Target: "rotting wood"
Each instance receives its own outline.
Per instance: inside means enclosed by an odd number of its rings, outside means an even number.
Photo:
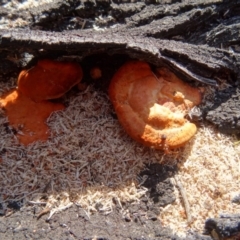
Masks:
[[[12,50],[24,52],[27,51],[34,52],[35,57],[39,57],[43,54],[37,50],[42,48],[49,53],[53,53],[57,51],[61,51],[62,55],[77,54],[82,56],[82,58],[95,53],[126,54],[133,58],[143,59],[155,65],[167,65],[180,75],[183,75],[189,79],[198,81],[212,85],[216,85],[216,79],[222,77],[223,73],[229,78],[238,74],[237,70],[238,66],[233,57],[227,51],[203,46],[197,46],[190,44],[166,40],[157,40],[153,38],[136,37],[132,37],[125,35],[121,36],[110,31],[97,34],[92,31],[81,32],[75,31],[59,33],[55,32],[34,31],[24,30],[1,30],[1,43],[0,47],[5,48],[11,48],[11,52]],[[113,39],[118,39],[114,43]]]
[[[54,58],[73,56],[79,61],[83,61],[88,56],[101,53],[112,55],[117,54],[124,54],[132,58],[146,61],[156,66],[166,65],[177,75],[185,80],[198,82],[215,86],[217,91],[219,82],[226,81],[231,85],[239,85],[240,77],[240,43],[239,39],[240,9],[240,0],[233,1],[221,0],[180,1],[176,0],[159,1],[139,1],[133,2],[120,0],[111,2],[106,0],[68,1],[67,3],[61,0],[55,0],[50,3],[46,3],[37,7],[31,7],[27,9],[21,9],[12,13],[11,22],[7,22],[8,16],[5,9],[1,9],[3,20],[0,33],[0,77],[15,73],[33,61],[46,56]],[[206,114],[209,110],[215,116],[213,120],[210,115],[206,118],[216,125],[220,131],[227,133],[240,132],[239,118],[233,110],[228,116],[233,124],[230,131],[228,126],[222,118],[217,109],[211,109],[203,107],[202,111]],[[231,101],[231,96],[226,101]]]
[[[50,212],[51,208],[50,207],[46,207],[37,215],[37,219],[39,219],[44,215]]]
[[[189,224],[191,224],[192,220],[191,212],[190,210],[190,206],[187,198],[186,193],[182,184],[178,176],[176,175],[174,175],[174,179],[176,187],[177,187],[182,198],[183,203],[185,210],[187,218],[188,225]]]

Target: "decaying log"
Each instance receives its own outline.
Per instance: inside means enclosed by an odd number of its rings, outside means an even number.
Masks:
[[[240,78],[240,30],[240,0],[233,1],[219,0],[182,1],[174,0],[157,1],[153,0],[132,2],[126,0],[112,1],[104,0],[68,1],[56,0],[40,6],[21,10],[17,12],[12,10],[11,15],[1,6],[0,11],[5,22],[0,31],[0,76],[18,72],[20,68],[27,66],[39,58],[46,57],[59,58],[74,57],[75,60],[82,62],[88,57],[98,54],[106,54],[112,56],[126,55],[131,58],[144,60],[155,66],[167,66],[180,77],[187,81],[193,81],[198,85],[208,84],[216,87],[217,93],[219,81],[226,80],[237,89]],[[207,120],[219,126],[219,130],[227,133],[240,132],[239,116],[235,108],[235,104],[231,103],[227,113],[228,122],[219,111],[225,111],[220,99],[216,108],[216,104],[211,108],[203,108]],[[232,101],[232,95],[228,93],[225,105]],[[229,122],[233,123],[229,129]],[[20,28],[18,22],[22,22]]]
[[[157,66],[166,64],[173,70],[181,73],[191,80],[195,80],[212,85],[218,84],[216,80],[224,75],[233,81],[238,75],[238,65],[233,56],[224,50],[202,46],[196,46],[192,44],[166,40],[157,40],[153,38],[149,38],[124,35],[119,35],[110,31],[96,34],[94,31],[72,31],[57,33],[59,32],[52,32],[25,30],[16,30],[12,31],[6,30],[2,30],[1,37],[1,47],[10,49],[18,54],[20,53],[29,52],[39,57],[43,54],[38,50],[45,50],[47,53],[61,51],[62,55],[78,55],[83,58],[89,55],[100,53],[117,54],[126,54],[133,58],[143,59]]]

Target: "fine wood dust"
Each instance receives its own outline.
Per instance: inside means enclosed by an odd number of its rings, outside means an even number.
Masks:
[[[166,226],[170,226],[175,232],[185,234],[187,229],[202,231],[206,217],[216,217],[221,213],[240,213],[240,206],[231,202],[232,197],[239,192],[240,178],[240,162],[239,158],[240,146],[235,144],[236,140],[234,136],[228,136],[218,133],[213,127],[206,125],[198,129],[198,133],[185,147],[174,152],[169,155],[163,155],[163,152],[143,147],[128,137],[119,124],[107,95],[90,85],[82,92],[71,91],[62,100],[67,107],[64,111],[54,112],[49,118],[47,123],[51,130],[51,136],[47,142],[36,142],[26,147],[19,144],[14,132],[20,130],[9,127],[3,110],[0,111],[0,159],[0,191],[3,202],[20,200],[26,203],[30,202],[38,204],[43,202],[50,211],[49,219],[56,212],[68,208],[74,203],[85,209],[87,214],[96,211],[107,213],[111,212],[114,205],[113,198],[120,202],[137,202],[147,192],[138,182],[138,174],[143,170],[146,163],[164,162],[170,164],[178,162],[179,166],[178,176],[183,186],[189,203],[192,222],[188,224],[181,196],[176,187],[177,200],[173,204],[161,209],[160,220]],[[6,83],[0,82],[0,95],[15,87],[15,79]]]

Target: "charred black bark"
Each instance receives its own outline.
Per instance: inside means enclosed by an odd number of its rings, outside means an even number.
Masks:
[[[72,59],[83,62],[86,57],[96,54],[106,54],[110,55],[123,54],[131,58],[140,59],[148,62],[155,66],[166,65],[178,75],[188,81],[194,80],[198,84],[208,84],[216,87],[220,81],[226,80],[232,85],[239,86],[240,76],[240,0],[232,1],[207,0],[193,1],[168,0],[164,1],[129,1],[125,0],[113,1],[103,0],[69,1],[55,0],[50,3],[18,11],[8,10],[2,7],[0,9],[1,15],[6,28],[0,30],[0,75],[5,76],[9,74],[18,72],[20,68],[27,66],[38,58],[46,57]],[[234,110],[236,106],[225,112],[231,120],[231,127],[229,127],[229,121],[225,121],[219,111],[225,111],[221,101],[216,108],[215,104],[211,109],[205,108],[207,120],[217,125],[220,131],[227,133],[240,133],[240,118]],[[226,101],[233,107],[231,93]],[[109,73],[107,81],[113,76]],[[18,27],[20,22],[22,27]]]
[[[239,225],[240,219],[240,215],[236,214],[230,215],[226,214],[222,214],[219,218],[211,218],[206,221],[205,226],[206,230],[211,233],[211,232],[215,232],[215,235],[217,235],[219,239],[226,239],[232,236],[232,239],[236,239],[236,240],[240,238],[240,223]]]
[[[103,33],[97,33],[91,30],[87,31],[50,32],[33,30],[16,30],[12,31],[6,30],[2,30],[1,35],[1,47],[5,49],[9,49],[9,52],[23,53],[27,52],[33,54],[37,57],[40,57],[44,54],[52,54],[59,52],[63,55],[77,55],[82,59],[87,56],[98,53],[119,54],[126,54],[133,58],[141,59],[149,62],[157,66],[164,64],[169,66],[172,70],[185,76],[190,80],[194,80],[213,85],[217,85],[217,79],[224,77],[233,81],[238,77],[238,72],[239,62],[236,62],[235,57],[225,50],[196,45],[169,40],[159,40],[151,38],[132,36],[126,34],[119,35],[110,31],[106,31]]]

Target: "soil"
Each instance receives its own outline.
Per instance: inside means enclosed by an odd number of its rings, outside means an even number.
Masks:
[[[150,239],[155,239],[168,240],[173,239],[177,240],[184,239],[200,239],[204,240],[211,239],[208,235],[205,236],[198,233],[188,233],[187,238],[182,238],[172,233],[171,228],[163,227],[158,218],[160,211],[160,207],[163,207],[175,201],[174,189],[170,179],[176,171],[176,167],[170,167],[157,164],[146,166],[146,170],[142,171],[138,177],[146,181],[142,184],[149,189],[146,196],[142,197],[139,203],[134,204],[126,203],[121,206],[113,199],[115,206],[112,212],[106,215],[100,212],[94,213],[90,216],[79,206],[75,205],[66,210],[56,214],[49,220],[47,212],[39,217],[39,213],[43,212],[44,206],[30,205],[21,206],[21,202],[9,202],[5,210],[1,205],[0,232],[1,240],[16,239],[67,239],[71,240],[82,239],[119,239],[139,240]]]

